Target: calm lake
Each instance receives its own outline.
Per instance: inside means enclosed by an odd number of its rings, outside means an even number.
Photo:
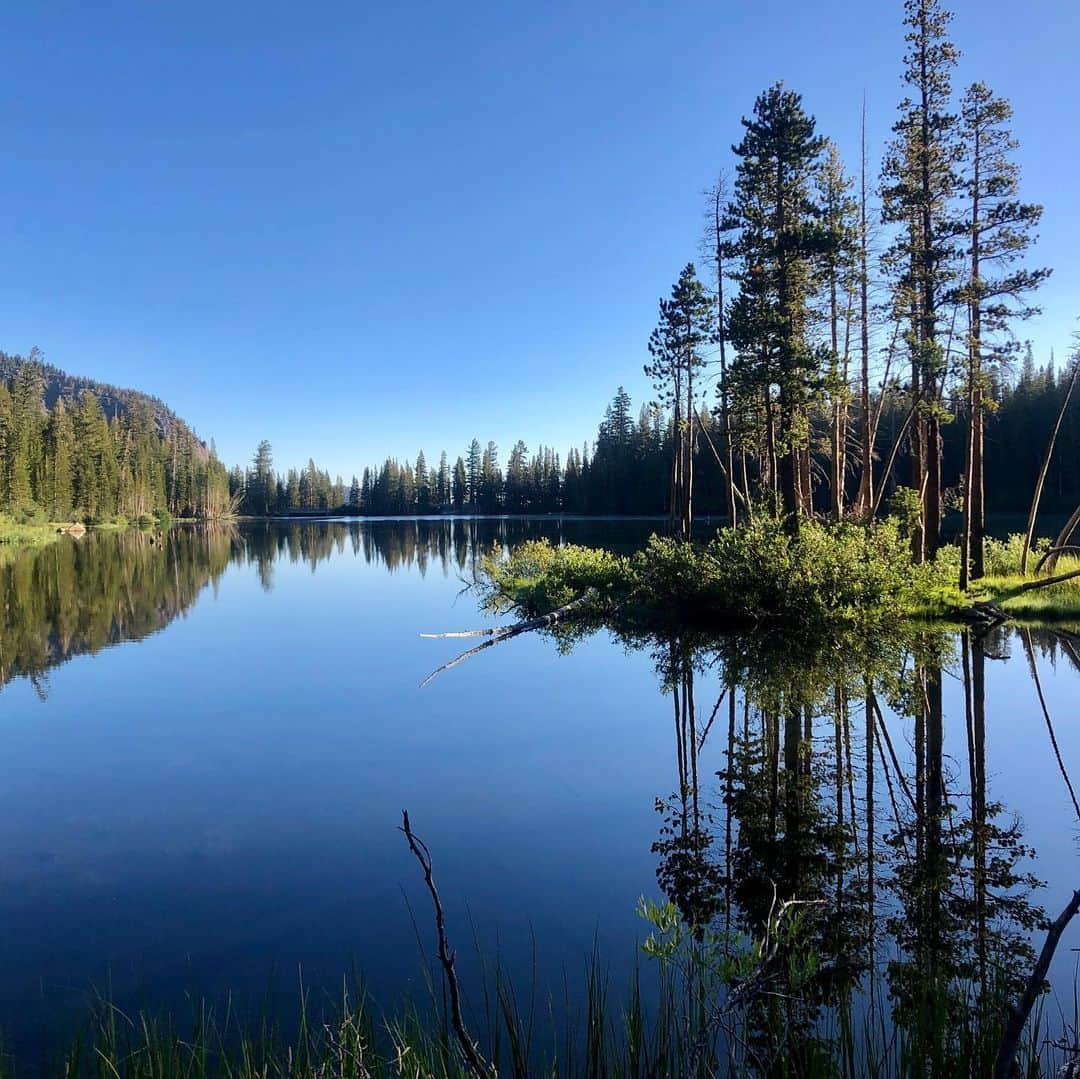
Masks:
[[[247,525],[231,530],[174,529],[168,536],[93,534],[0,562],[0,957],[0,1026],[6,1043],[25,1050],[72,1027],[95,986],[127,1006],[188,1008],[185,995],[293,1010],[301,983],[314,994],[340,995],[343,977],[356,972],[384,1006],[423,989],[418,941],[433,950],[429,899],[398,827],[402,808],[430,848],[467,986],[478,984],[474,939],[512,975],[561,994],[598,943],[617,994],[639,956],[638,897],[672,897],[683,911],[746,928],[778,889],[823,902],[819,946],[834,981],[882,979],[901,1000],[927,962],[959,977],[980,978],[1030,938],[1041,946],[1040,911],[1056,916],[1080,881],[1077,806],[1070,779],[1080,782],[1080,637],[1057,631],[999,632],[982,642],[947,633],[935,661],[906,651],[832,660],[801,675],[798,649],[770,658],[742,640],[626,643],[601,632],[569,643],[527,634],[473,658],[419,689],[425,675],[474,641],[420,639],[419,633],[475,628],[488,621],[465,586],[482,551],[538,536],[630,549],[643,544],[656,521],[416,520]],[[1070,1010],[1080,923],[1063,937],[1050,977]]]

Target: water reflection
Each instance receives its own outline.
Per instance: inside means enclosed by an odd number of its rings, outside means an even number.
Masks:
[[[97,534],[10,556],[0,567],[0,682],[27,676],[44,696],[48,671],[70,658],[150,636],[190,610],[232,567],[276,596],[223,591],[229,609],[143,662],[111,666],[129,680],[103,720],[98,664],[58,682],[50,725],[10,724],[19,739],[8,758],[4,871],[24,882],[4,893],[9,971],[0,985],[19,1006],[44,968],[58,985],[82,984],[107,956],[155,956],[165,979],[193,946],[197,975],[212,971],[226,990],[245,972],[255,982],[286,941],[298,963],[315,954],[333,979],[356,952],[366,975],[413,964],[411,924],[391,949],[384,926],[402,876],[393,826],[403,803],[431,822],[447,819],[438,846],[454,893],[485,904],[491,920],[549,909],[537,940],[629,913],[651,874],[699,939],[717,934],[735,948],[760,935],[777,898],[806,900],[798,945],[816,957],[809,979],[778,963],[775,985],[746,1006],[736,1050],[800,1075],[834,1053],[841,1032],[884,1021],[902,1030],[912,1074],[975,1074],[996,1040],[1002,1001],[1031,970],[1031,942],[1076,876],[1060,828],[1080,818],[1070,766],[1069,690],[1080,676],[1080,637],[1066,631],[1000,630],[988,637],[924,629],[882,640],[779,642],[758,636],[621,638],[627,657],[600,637],[582,645],[584,661],[555,667],[554,650],[521,640],[455,671],[424,697],[415,684],[439,659],[400,647],[419,630],[446,626],[453,594],[489,549],[540,536],[626,549],[644,543],[654,523],[440,518],[178,528],[165,535]],[[485,850],[505,850],[505,867],[476,860]],[[1053,970],[1071,978],[1065,944]],[[309,567],[326,587],[284,567]],[[423,590],[388,580],[427,577]],[[376,572],[352,573],[354,559]]]
[[[471,578],[482,552],[542,535],[559,542],[570,531],[576,541],[588,537],[590,524],[549,519],[478,519],[446,517],[431,519],[299,522],[238,527],[177,527],[164,534],[137,532],[91,533],[79,539],[65,537],[44,548],[11,552],[0,566],[0,686],[18,677],[28,677],[43,698],[48,692],[47,672],[73,657],[149,636],[189,610],[207,586],[216,584],[230,564],[253,567],[265,591],[273,590],[275,562],[304,563],[312,569],[347,551],[391,572],[410,571]],[[654,526],[648,522],[627,522],[616,529],[617,541],[628,547],[641,544]]]
[[[800,901],[799,956],[814,958],[809,980],[803,962],[778,960],[770,987],[748,1001],[730,1051],[768,1075],[774,1066],[809,1075],[816,1061],[837,1061],[861,1024],[886,1022],[900,1034],[906,1058],[925,1074],[988,1074],[1000,1038],[1007,1000],[1019,995],[1034,965],[1033,934],[1047,923],[1035,893],[1044,886],[1020,820],[995,796],[987,771],[986,666],[992,662],[1026,662],[1046,721],[1047,760],[1056,759],[1061,799],[1076,802],[1039,681],[1039,662],[1065,662],[1080,672],[1076,637],[1066,631],[998,630],[992,636],[919,630],[889,640],[851,641],[822,649],[808,642],[779,649],[746,638],[653,644],[657,671],[674,715],[677,790],[656,803],[662,821],[656,843],[658,885],[699,939],[710,933],[736,950],[763,936],[779,902]],[[955,680],[963,709],[947,720],[942,687]],[[710,774],[701,766],[702,753],[716,741],[721,767]]]

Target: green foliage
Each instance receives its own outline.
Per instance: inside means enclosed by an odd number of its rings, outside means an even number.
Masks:
[[[487,582],[486,600],[493,609],[502,610],[513,607],[529,613],[545,613],[564,605],[591,588],[600,594],[599,604],[624,594],[631,582],[630,566],[626,558],[601,549],[572,545],[556,547],[545,539],[527,542],[514,549],[506,560],[491,555],[483,561],[482,572]]]
[[[527,543],[505,559],[488,558],[483,566],[490,602],[500,610],[512,605],[527,616],[545,613],[594,588],[598,593],[596,614],[613,614],[617,623],[689,625],[759,624],[798,630],[830,627],[883,625],[935,604],[937,592],[951,588],[952,560],[944,556],[935,563],[917,567],[912,564],[909,547],[897,522],[890,520],[870,527],[849,523],[830,525],[808,520],[794,537],[779,522],[763,514],[742,527],[720,529],[712,540],[701,546],[653,536],[644,550],[628,559],[604,551],[575,546],[553,547],[546,541]]]

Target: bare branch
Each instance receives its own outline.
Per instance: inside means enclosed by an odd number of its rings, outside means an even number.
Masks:
[[[452,1025],[464,1062],[478,1079],[497,1079],[496,1069],[484,1060],[465,1025],[461,1008],[461,994],[455,968],[456,953],[450,947],[446,932],[444,911],[433,876],[430,852],[425,843],[412,831],[408,812],[403,809],[401,830],[406,837],[411,850],[422,868],[426,885],[433,902],[438,940],[438,955],[450,994]]]

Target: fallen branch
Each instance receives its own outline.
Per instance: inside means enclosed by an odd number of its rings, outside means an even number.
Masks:
[[[548,628],[579,614],[597,594],[595,589],[589,589],[581,596],[545,615],[521,621],[510,626],[485,629],[435,634],[420,634],[425,638],[454,638],[484,636],[490,637],[481,644],[469,649],[436,669],[420,683],[420,688],[424,688],[440,674],[485,649],[524,633]]]
[[[1050,577],[1027,582],[1014,589],[1012,593],[1015,595],[1061,583],[1080,577],[1080,568],[1069,572]]]
[[[480,1079],[497,1079],[497,1071],[484,1060],[466,1027],[462,1016],[460,987],[455,970],[456,953],[450,948],[445,928],[445,919],[440,897],[434,882],[430,852],[426,844],[413,833],[407,811],[403,811],[401,830],[407,839],[410,849],[420,864],[424,874],[425,883],[433,901],[438,941],[438,954],[450,995],[452,1024],[462,1057],[472,1073]]]
[[[1080,554],[1080,546],[1072,545],[1054,546],[1046,551],[1036,565],[1034,573],[1039,574],[1045,565],[1048,570],[1053,569],[1059,556],[1064,553],[1069,553]]]
[[[1059,553],[1066,549],[1076,528],[1080,526],[1080,506],[1078,506],[1056,538],[1050,551],[1042,557],[1036,567],[1036,574],[1042,571],[1044,564],[1048,572],[1054,572]]]
[[[995,1062],[993,1074],[994,1079],[1007,1079],[1011,1075],[1022,1032],[1036,1000],[1042,991],[1053,956],[1064,929],[1080,909],[1080,890],[1076,890],[1065,908],[1048,929],[1047,936],[1035,967],[1027,983],[1021,1001],[1010,1006],[1005,1029]]]

